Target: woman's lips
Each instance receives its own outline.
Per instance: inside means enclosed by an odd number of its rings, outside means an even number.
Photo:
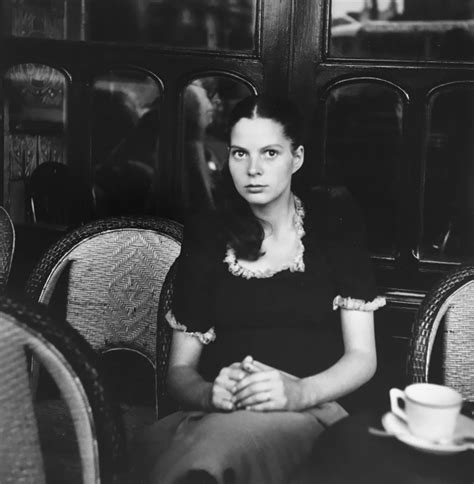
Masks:
[[[244,188],[246,188],[246,190],[252,193],[258,193],[264,190],[265,186],[266,185],[248,185]]]

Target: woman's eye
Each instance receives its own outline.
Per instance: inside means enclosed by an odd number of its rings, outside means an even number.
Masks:
[[[278,154],[279,153],[275,150],[271,149],[268,150],[267,149],[265,153],[268,158],[275,158]]]
[[[237,159],[241,159],[245,157],[245,152],[240,150],[236,150],[232,151],[232,156]]]

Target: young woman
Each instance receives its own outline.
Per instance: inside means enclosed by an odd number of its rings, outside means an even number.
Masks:
[[[274,483],[311,482],[310,469],[312,450],[323,429],[348,414],[336,401],[370,380],[377,366],[372,312],[386,302],[377,295],[369,259],[363,244],[362,226],[358,212],[348,199],[329,192],[319,192],[302,201],[291,189],[292,178],[304,162],[300,119],[294,106],[286,100],[255,96],[243,100],[233,110],[230,121],[230,140],[228,164],[224,173],[222,196],[215,213],[193,218],[186,224],[172,307],[167,319],[174,330],[168,377],[169,388],[182,410],[161,420],[151,427],[136,448],[143,482],[158,483],[210,482],[227,483]]]

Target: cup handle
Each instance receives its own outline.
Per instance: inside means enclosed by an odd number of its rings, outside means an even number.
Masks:
[[[389,393],[390,397],[391,410],[393,414],[394,414],[403,420],[407,422],[407,417],[405,411],[400,407],[399,402],[400,399],[405,402],[405,393],[401,390],[397,388],[392,388]]]

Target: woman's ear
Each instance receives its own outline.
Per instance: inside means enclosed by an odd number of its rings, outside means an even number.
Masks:
[[[293,160],[293,169],[292,173],[294,174],[295,173],[300,169],[303,164],[304,160],[304,148],[301,144],[295,151],[294,149]]]

